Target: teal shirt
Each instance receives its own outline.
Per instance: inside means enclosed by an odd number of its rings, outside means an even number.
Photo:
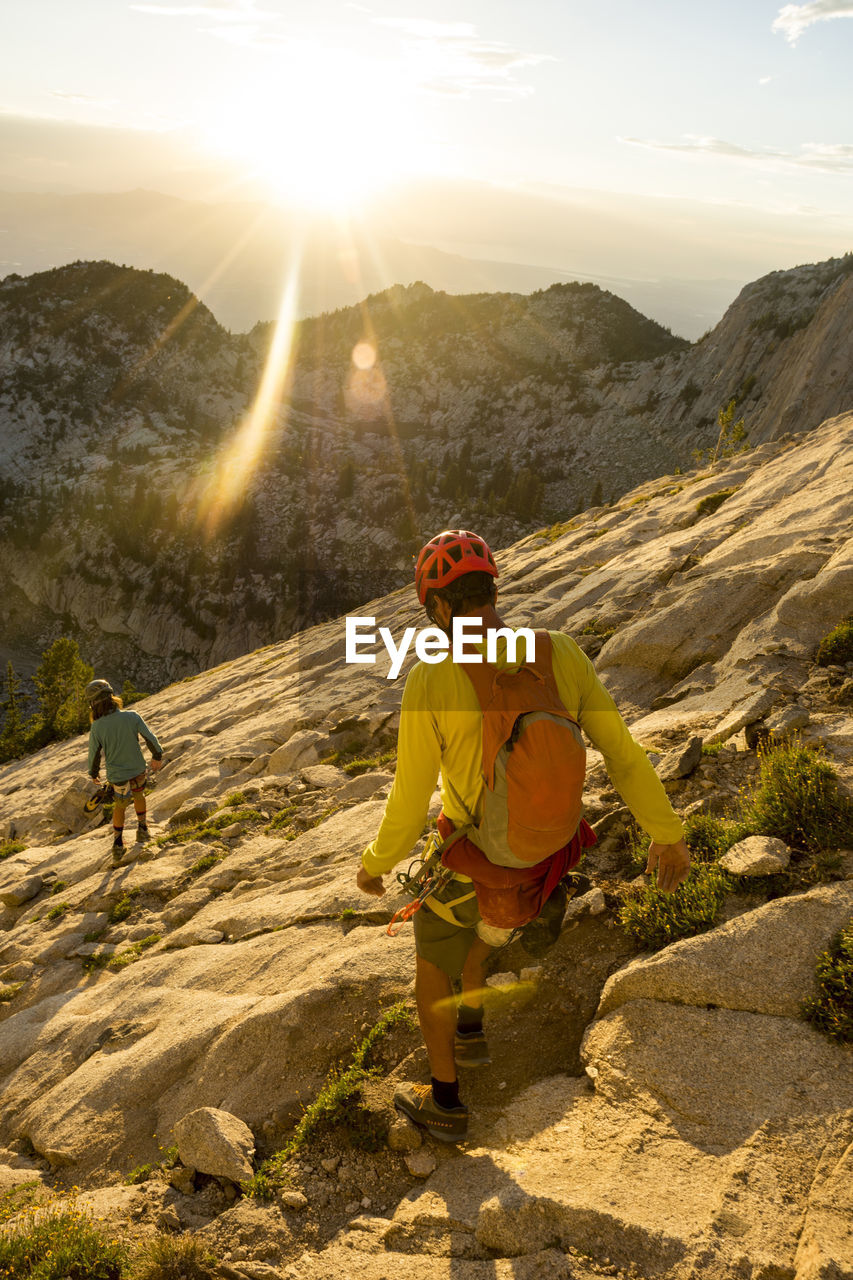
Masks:
[[[124,782],[143,773],[147,766],[137,739],[140,735],[149,746],[153,758],[159,760],[162,756],[162,749],[156,737],[138,713],[130,709],[115,711],[94,721],[90,729],[88,762],[90,775],[94,776],[99,772],[102,752],[106,760],[107,780],[112,783]]]

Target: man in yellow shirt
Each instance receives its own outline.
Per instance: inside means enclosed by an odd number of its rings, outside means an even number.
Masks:
[[[395,779],[376,839],[365,849],[356,882],[364,893],[380,896],[386,892],[382,877],[406,857],[420,838],[439,771],[443,811],[456,828],[478,824],[483,811],[482,710],[473,683],[449,652],[417,663],[408,676],[402,702]],[[490,1061],[482,1028],[482,992],[488,955],[508,938],[510,931],[489,927],[480,918],[474,897],[453,907],[451,923],[425,906],[414,915],[416,950],[416,1002],[431,1069],[431,1085],[404,1085],[394,1094],[396,1107],[441,1140],[459,1142],[467,1135],[468,1111],[459,1098],[457,1066],[477,1066]],[[611,780],[641,827],[652,837],[646,871],[658,870],[658,889],[672,893],[687,876],[690,862],[682,825],[643,749],[635,742],[588,659],[570,637],[556,632],[551,634],[553,671],[560,700],[603,756]],[[482,539],[468,531],[452,530],[437,535],[421,550],[416,567],[416,590],[432,624],[449,635],[454,618],[478,619],[484,633],[506,626],[496,611],[498,572],[491,551]],[[455,881],[444,894],[445,899],[463,899],[465,886]],[[455,1009],[452,983],[461,979],[462,1001]],[[507,665],[506,650],[498,653],[497,666]]]

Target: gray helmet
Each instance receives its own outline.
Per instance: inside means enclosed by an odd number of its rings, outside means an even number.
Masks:
[[[101,679],[94,679],[86,687],[86,695],[91,704],[93,704],[105,698],[114,696],[112,688],[108,681]]]

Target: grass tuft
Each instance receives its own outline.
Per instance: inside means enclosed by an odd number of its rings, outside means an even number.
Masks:
[[[222,1274],[213,1255],[209,1252],[204,1243],[190,1235],[173,1236],[162,1234],[143,1246],[134,1260],[133,1280],[219,1280]]]
[[[652,885],[640,890],[625,901],[619,911],[619,922],[643,949],[656,951],[679,939],[693,936],[712,927],[720,914],[730,883],[729,878],[719,865],[698,863],[692,869],[688,878],[675,893],[665,894]]]
[[[745,803],[742,816],[751,833],[774,836],[797,848],[817,854],[853,843],[853,802],[840,791],[834,769],[818,751],[793,740],[759,750],[760,771],[758,785]]]
[[[853,617],[848,617],[843,620],[820,641],[815,659],[819,666],[842,665],[853,661]]]
[[[720,506],[737,491],[734,487],[720,490],[712,494],[707,495],[696,504],[695,512],[698,519],[717,511]]]
[[[46,914],[46,918],[50,921],[54,921],[63,917],[71,908],[71,904],[65,902],[61,902],[54,905]]]
[[[28,1212],[15,1222],[0,1239],[0,1278],[12,1280],[120,1280],[127,1261],[126,1249],[119,1243],[109,1239],[86,1212],[75,1206],[65,1208]]]
[[[841,1043],[853,1043],[853,920],[849,925],[834,938],[828,950],[819,955],[816,971],[817,994],[803,1002],[803,1015],[826,1035]]]
[[[347,1127],[352,1145],[367,1150],[377,1150],[384,1139],[387,1127],[382,1118],[370,1113],[363,1105],[362,1084],[376,1072],[370,1063],[373,1052],[381,1040],[397,1025],[413,1026],[412,1016],[404,1003],[399,1002],[386,1010],[358,1045],[348,1066],[333,1070],[317,1097],[307,1108],[288,1142],[278,1152],[263,1163],[257,1173],[244,1187],[246,1194],[267,1199],[286,1177],[286,1163],[321,1133],[338,1126]]]
[[[19,840],[11,839],[0,843],[0,861],[26,849],[26,843]]]

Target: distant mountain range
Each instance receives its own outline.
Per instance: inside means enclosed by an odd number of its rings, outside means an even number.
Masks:
[[[474,526],[498,546],[591,506],[611,502],[642,481],[693,465],[693,452],[716,444],[718,411],[733,400],[752,444],[809,429],[853,405],[849,336],[853,328],[853,254],[841,259],[772,274],[745,288],[711,334],[691,346],[594,284],[555,285],[531,295],[486,292],[457,298],[419,283],[368,296],[355,306],[301,321],[291,331],[257,324],[249,334],[230,335],[184,285],[168,275],[106,263],[76,263],[25,278],[11,275],[0,286],[0,553],[7,571],[2,657],[32,670],[42,649],[58,634],[76,634],[89,659],[150,689],[357,606],[410,579],[412,552],[441,526]],[[271,350],[288,357],[278,382],[263,379]],[[268,417],[249,413],[260,392],[271,403]]]
[[[483,244],[496,250],[492,259],[429,243],[430,225],[392,208],[374,221],[354,222],[345,228],[334,218],[316,218],[309,224],[267,204],[194,202],[145,190],[108,195],[0,192],[0,276],[13,272],[24,275],[80,260],[106,260],[166,272],[186,282],[225,327],[238,332],[276,316],[289,273],[299,272],[298,312],[305,316],[355,304],[367,294],[422,280],[435,289],[457,294],[506,291],[524,293],[575,280],[593,282],[618,294],[677,333],[695,339],[717,322],[748,276],[691,277],[674,253],[668,271],[645,268],[646,253],[631,254],[627,247],[643,238],[658,264],[666,257],[658,242],[661,233],[641,223],[633,228],[629,216],[612,225],[598,213],[541,200],[531,216],[542,223],[542,253],[553,257],[555,266],[498,260],[518,251],[523,211],[505,194],[500,201],[509,246],[500,244],[489,234],[496,215],[484,204],[480,211]],[[437,235],[454,233],[435,212],[430,222]],[[471,216],[467,214],[457,232],[472,237]],[[466,195],[476,210],[485,198],[474,190]],[[459,208],[459,192],[447,195]]]

